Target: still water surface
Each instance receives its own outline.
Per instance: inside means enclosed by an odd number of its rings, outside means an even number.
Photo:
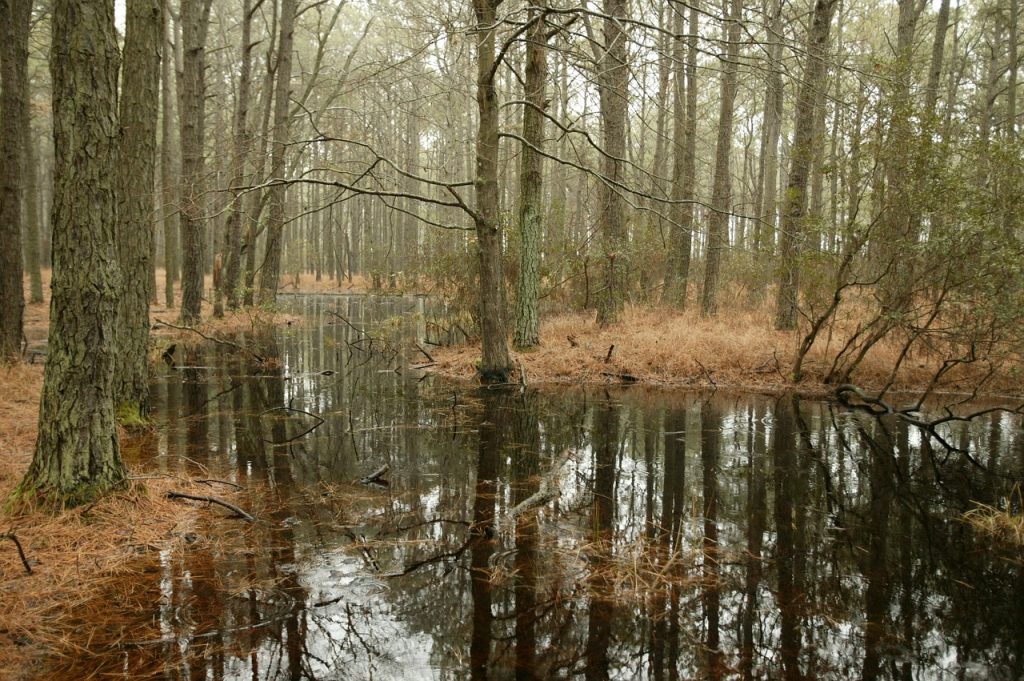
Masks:
[[[123,678],[214,679],[1024,679],[1024,575],[1020,558],[978,539],[960,518],[974,500],[998,505],[1024,470],[1024,439],[1018,420],[999,413],[943,432],[952,443],[970,449],[984,471],[901,422],[883,422],[829,403],[748,394],[675,392],[622,387],[485,391],[430,378],[410,366],[427,358],[412,347],[439,338],[421,298],[295,297],[288,302],[302,318],[257,342],[263,364],[222,347],[179,348],[179,369],[161,372],[154,385],[157,440],[145,443],[154,472],[221,479],[246,488],[235,500],[258,516],[251,526],[211,507],[200,527],[183,528],[186,550],[147,556],[146,577],[111,598],[112,625],[82,641],[83,655],[60,670],[67,679],[95,673]]]

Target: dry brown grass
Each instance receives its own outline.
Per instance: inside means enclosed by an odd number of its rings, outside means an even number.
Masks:
[[[1006,510],[980,503],[976,503],[974,508],[964,514],[964,520],[973,528],[975,532],[1019,553],[1024,551],[1024,515],[1020,511],[1024,502],[1019,484],[1010,495],[1015,498],[1017,511],[1010,510],[1011,503]]]
[[[621,322],[606,328],[596,326],[593,313],[556,314],[542,319],[540,347],[513,355],[518,376],[520,362],[530,383],[605,383],[626,381],[668,386],[746,388],[761,391],[778,391],[792,386],[789,379],[802,332],[776,332],[769,310],[738,311],[703,320],[695,311],[679,312],[671,309],[627,306]],[[439,374],[472,381],[480,349],[474,344],[430,350],[438,363],[433,369]],[[884,385],[901,349],[894,343],[882,343],[870,351],[853,377],[866,388]],[[901,368],[893,387],[898,390],[912,390],[923,387],[942,363],[941,357],[917,354]],[[822,377],[827,368],[825,340],[818,341],[804,362],[805,377],[799,387],[806,392],[823,392]],[[980,377],[984,370],[967,366],[948,374],[939,389],[953,391],[970,390],[972,381]],[[989,382],[988,390],[1015,390],[1018,382],[1008,373]],[[830,352],[835,352],[837,340],[833,338]]]

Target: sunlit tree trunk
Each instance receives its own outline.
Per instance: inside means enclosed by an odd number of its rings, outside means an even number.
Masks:
[[[280,28],[274,97],[273,142],[271,153],[270,180],[284,179],[287,147],[289,132],[290,87],[292,67],[292,53],[295,13],[297,8],[297,0],[281,0]],[[280,275],[285,208],[286,187],[282,184],[269,188],[268,218],[265,254],[261,271],[259,301],[261,305],[274,304],[276,298]]]
[[[499,202],[498,167],[499,138],[498,133],[498,102],[494,79],[495,71],[495,29],[497,1],[493,0],[473,0],[477,26],[476,37],[477,53],[476,96],[479,115],[476,151],[476,204],[474,213],[479,259],[479,310],[481,333],[482,356],[478,369],[481,380],[486,383],[501,383],[507,381],[511,372],[511,360],[508,352],[503,290],[502,241],[498,215]]]
[[[725,30],[726,54],[722,69],[720,93],[720,103],[711,211],[708,221],[708,242],[705,263],[705,272],[701,303],[701,316],[712,316],[717,314],[721,263],[728,239],[727,231],[731,207],[731,158],[738,74],[739,43],[741,36],[742,4],[740,0],[731,0],[731,10],[723,3],[723,13],[729,14]]]
[[[87,502],[124,483],[125,471],[120,455],[115,419],[113,377],[116,351],[114,331],[120,287],[115,244],[116,201],[114,188],[118,133],[117,111],[118,53],[113,0],[55,0],[53,7],[51,69],[54,128],[55,167],[53,213],[53,273],[48,360],[46,364],[40,410],[39,431],[33,460],[15,495],[22,497],[40,497],[54,505],[72,505]]]
[[[118,309],[118,362],[115,371],[115,400],[135,411],[145,414],[148,404],[148,358],[151,255],[154,225],[153,216],[160,65],[163,24],[163,0],[127,0],[123,71],[120,104],[119,161],[116,174],[118,205],[116,240],[123,287]]]
[[[520,251],[520,265],[516,291],[514,345],[518,348],[529,348],[539,344],[539,320],[538,305],[540,274],[540,258],[542,231],[543,159],[540,152],[544,147],[544,117],[547,71],[546,28],[542,18],[543,6],[531,8],[530,18],[534,23],[526,34],[526,65],[522,131],[524,142],[520,157],[520,207],[519,211]]]
[[[816,0],[812,21],[807,35],[804,71],[797,95],[791,162],[783,208],[780,247],[780,261],[775,325],[776,329],[789,330],[796,328],[798,307],[800,246],[804,237],[804,219],[807,209],[807,187],[813,155],[815,106],[817,95],[824,83],[827,71],[826,52],[833,12],[838,0]]]
[[[0,245],[0,357],[0,361],[13,360],[20,356],[23,333],[23,317],[24,303],[22,249],[22,221],[21,198],[24,191],[23,172],[23,120],[26,104],[23,100],[27,90],[28,44],[32,0],[0,0],[0,119]]]

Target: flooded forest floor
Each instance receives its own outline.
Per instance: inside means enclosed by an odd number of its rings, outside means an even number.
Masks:
[[[863,678],[882,660],[909,660],[929,678],[946,678],[936,665],[971,665],[1010,677],[1024,669],[1018,595],[1022,599],[1020,488],[1011,486],[1024,468],[1024,437],[1015,414],[994,414],[983,423],[956,424],[947,436],[988,466],[983,475],[952,453],[934,453],[928,440],[904,423],[889,429],[826,401],[799,402],[787,377],[797,338],[773,331],[766,313],[701,321],[694,315],[628,307],[622,323],[600,330],[588,314],[553,315],[543,322],[540,348],[515,354],[518,390],[498,397],[472,387],[478,349],[471,343],[441,344],[442,317],[422,318],[422,304],[396,297],[376,307],[358,295],[284,305],[287,314],[239,313],[201,325],[201,333],[252,348],[258,327],[276,328],[274,362],[252,363],[245,353],[169,326],[155,329],[153,427],[120,435],[131,478],[126,489],[93,505],[55,514],[0,512],[0,668],[16,678],[155,677],[278,678],[335,678],[339,663],[356,661],[379,678],[423,678],[489,667],[498,679],[526,658],[536,671],[561,677],[626,674],[639,660],[649,677],[670,662],[693,678],[725,678],[739,669],[774,675],[802,668],[809,678],[846,678],[864,654]],[[0,498],[6,498],[27,469],[35,442],[43,364],[0,369]],[[882,347],[864,363],[857,379],[866,389],[885,383],[894,348]],[[916,357],[899,376],[896,387],[912,391],[929,378],[938,358]],[[28,348],[45,347],[47,304],[26,307]],[[257,516],[251,525],[216,504],[168,498],[170,492],[223,500]],[[827,395],[812,352],[800,395]],[[1009,369],[988,383],[994,394],[1020,390]],[[971,368],[949,377],[942,390],[970,391]],[[176,310],[153,306],[153,321],[176,322]],[[161,355],[177,343],[176,368],[162,366]],[[428,372],[464,383],[431,385]],[[776,396],[763,399],[727,391],[731,388]],[[541,383],[576,385],[539,393]],[[948,631],[934,631],[954,611]],[[963,584],[978,596],[961,601]],[[561,641],[544,651],[537,639]]]

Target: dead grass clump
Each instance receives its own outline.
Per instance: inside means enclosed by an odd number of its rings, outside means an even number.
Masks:
[[[1006,509],[1001,509],[981,503],[976,503],[975,508],[964,514],[964,520],[979,534],[1010,548],[1020,551],[1024,550],[1024,515],[1021,511],[1023,498],[1021,488],[1017,485],[1010,496],[1015,497],[1015,504],[1008,504]],[[1015,505],[1017,510],[1012,510]]]

